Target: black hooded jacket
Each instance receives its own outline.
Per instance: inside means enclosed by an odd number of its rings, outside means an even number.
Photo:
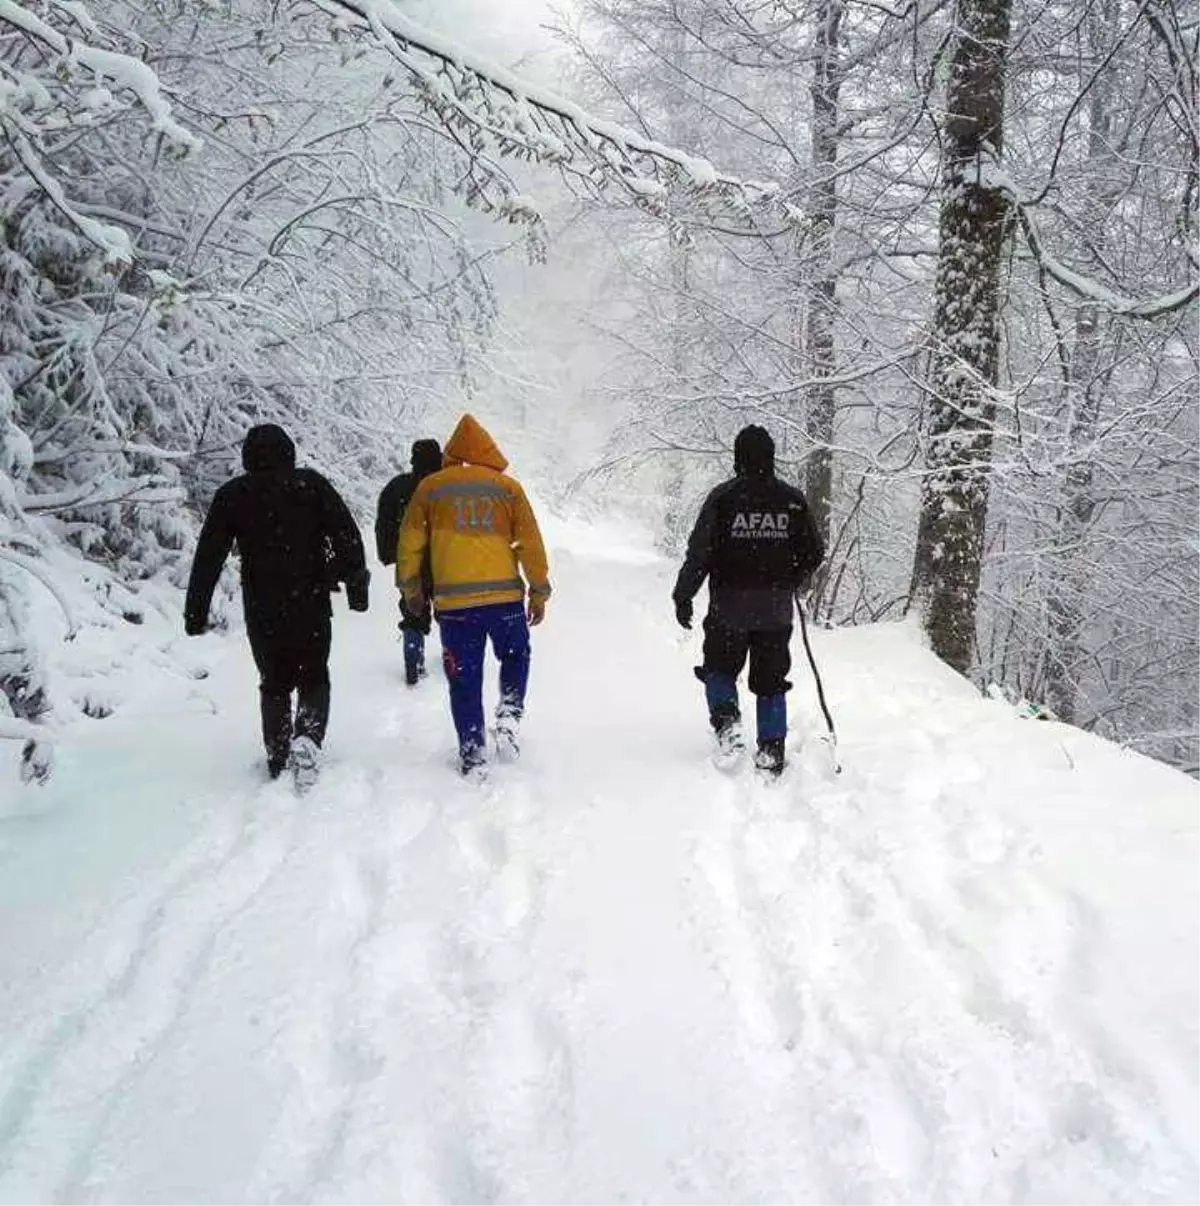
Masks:
[[[318,471],[295,467],[295,447],[285,431],[272,423],[251,428],[243,443],[242,460],[246,472],[223,485],[215,494],[197,544],[185,602],[185,625],[188,632],[202,631],[206,624],[212,595],[230,550],[236,542],[241,561],[242,594],[247,626],[251,638],[287,633],[302,637],[305,631],[318,629],[331,612],[329,593],[339,581],[348,583],[351,605],[365,611],[367,574],[362,539],[350,511],[329,482]]]
[[[443,458],[439,443],[431,438],[414,441],[411,451],[411,472],[399,474],[386,485],[379,496],[375,525],[377,555],[383,565],[395,564],[399,531],[405,510],[420,481],[443,467]],[[431,578],[426,584],[428,597],[432,595]]]
[[[774,476],[774,443],[765,428],[751,425],[740,432],[734,444],[736,476],[716,487],[707,497],[698,516],[673,593],[673,599],[691,601],[707,577],[709,583],[710,617],[723,625],[745,631],[791,627],[794,591],[805,585],[824,557],[824,545],[813,522],[803,492]]]

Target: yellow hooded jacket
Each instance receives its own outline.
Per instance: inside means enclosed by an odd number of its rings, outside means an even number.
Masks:
[[[503,473],[508,463],[487,431],[469,413],[461,418],[444,451],[445,468],[421,480],[406,510],[398,539],[396,580],[406,598],[420,588],[420,569],[427,546],[430,551],[436,610],[441,611],[524,600],[525,586],[517,568],[523,569],[531,594],[547,596],[551,593],[545,548],[534,514],[519,482]]]

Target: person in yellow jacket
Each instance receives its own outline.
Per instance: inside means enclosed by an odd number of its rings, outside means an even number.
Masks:
[[[519,482],[505,474],[508,463],[487,431],[469,414],[463,415],[445,448],[443,469],[421,480],[406,510],[398,538],[396,579],[410,612],[422,616],[431,605],[439,623],[452,714],[458,736],[461,772],[468,776],[486,766],[487,753],[482,696],[484,651],[489,638],[500,664],[500,697],[496,718],[496,743],[502,759],[516,758],[518,726],[523,714],[530,662],[529,627],[541,623],[551,591],[545,549],[533,511]],[[426,599],[420,571],[428,547],[432,572],[433,600]]]

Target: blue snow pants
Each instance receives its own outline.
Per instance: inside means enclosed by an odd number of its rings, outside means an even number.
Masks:
[[[496,715],[519,719],[523,713],[530,663],[530,638],[523,603],[511,602],[444,611],[438,615],[443,653],[443,663],[449,686],[451,710],[458,737],[461,758],[465,766],[476,765],[485,759],[486,743],[482,694],[484,653],[489,638],[500,665],[500,697]]]
[[[736,680],[749,658],[749,689],[756,697],[757,736],[760,741],[784,739],[787,733],[786,692],[792,687],[786,677],[791,665],[790,649],[791,627],[754,630],[734,629],[714,620],[710,615],[704,621],[704,663],[702,677],[710,713],[715,714],[718,709],[732,708],[735,715],[740,713]]]

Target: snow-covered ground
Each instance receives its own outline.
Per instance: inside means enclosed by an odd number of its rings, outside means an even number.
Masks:
[[[176,638],[155,617],[110,639],[145,652],[132,674],[94,644],[95,676],[120,706],[110,718],[73,724],[49,788],[19,792],[8,767],[0,791],[0,1200],[153,1201],[1195,1201],[1199,1197],[1197,784],[1176,772],[1059,725],[1021,719],[941,668],[903,624],[813,636],[840,732],[843,774],[834,776],[798,640],[793,769],[778,786],[713,770],[697,681],[698,638],[675,629],[668,594],[673,567],[600,534],[557,526],[550,617],[537,634],[524,760],[481,789],[458,781],[440,672],[412,692],[403,686],[391,589],[378,573],[368,616],[337,612],[329,760],[320,786],[304,799],[261,779],[253,669],[241,637]]]

